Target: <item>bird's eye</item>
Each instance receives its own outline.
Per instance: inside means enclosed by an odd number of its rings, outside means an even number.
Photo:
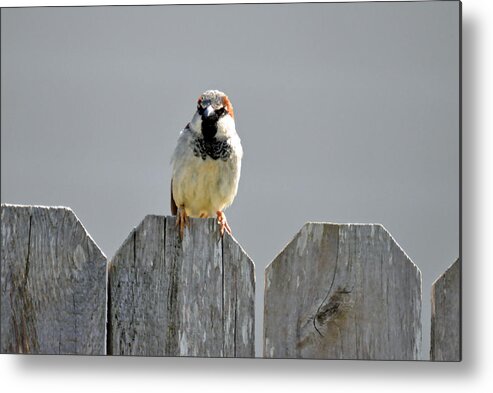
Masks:
[[[225,108],[223,107],[219,109],[215,112],[220,116],[223,115],[225,112]]]

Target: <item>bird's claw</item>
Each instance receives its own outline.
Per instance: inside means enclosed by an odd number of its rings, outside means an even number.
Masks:
[[[220,226],[220,232],[221,236],[223,236],[225,231],[227,231],[231,236],[232,234],[232,232],[230,227],[227,222],[225,214],[221,211],[217,211],[217,216],[218,222]]]
[[[184,208],[179,208],[178,210],[176,222],[176,226],[180,228],[179,229],[180,239],[183,240],[184,234],[184,230],[185,226],[191,227],[190,226],[190,221],[188,217]]]

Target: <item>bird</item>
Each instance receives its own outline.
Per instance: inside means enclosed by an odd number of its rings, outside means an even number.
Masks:
[[[172,168],[171,187],[171,213],[176,216],[176,225],[179,229],[180,238],[183,239],[185,227],[190,225],[189,217],[207,218],[217,216],[221,237],[226,232],[233,234],[223,211],[232,204],[238,190],[243,152],[240,138],[236,130],[233,107],[228,97],[224,92],[217,90],[208,90],[199,95],[196,110],[191,120],[180,133],[171,160]]]

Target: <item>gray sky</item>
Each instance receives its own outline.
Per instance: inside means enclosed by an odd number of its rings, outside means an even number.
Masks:
[[[383,224],[423,272],[423,357],[428,358],[431,283],[458,257],[459,239],[459,21],[459,2],[440,2],[255,5],[165,6],[3,9],[1,21],[1,202],[10,203],[70,206],[109,258],[146,214],[169,214],[170,158],[179,132],[193,116],[198,95],[207,88],[226,91],[235,107],[236,122],[245,152],[238,196],[226,213],[235,236],[256,263],[257,286],[256,315],[257,356],[261,356],[264,269],[307,221],[354,222],[377,222]]]

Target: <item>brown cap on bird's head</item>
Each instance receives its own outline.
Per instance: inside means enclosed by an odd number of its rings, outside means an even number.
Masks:
[[[199,97],[198,101],[198,105],[204,108],[210,105],[215,110],[219,109],[224,107],[227,113],[234,119],[234,113],[232,105],[229,99],[226,94],[220,91],[216,90],[207,90]]]
[[[226,110],[233,119],[234,119],[234,114],[233,107],[229,99],[226,95],[224,95],[223,100],[223,104]]]

